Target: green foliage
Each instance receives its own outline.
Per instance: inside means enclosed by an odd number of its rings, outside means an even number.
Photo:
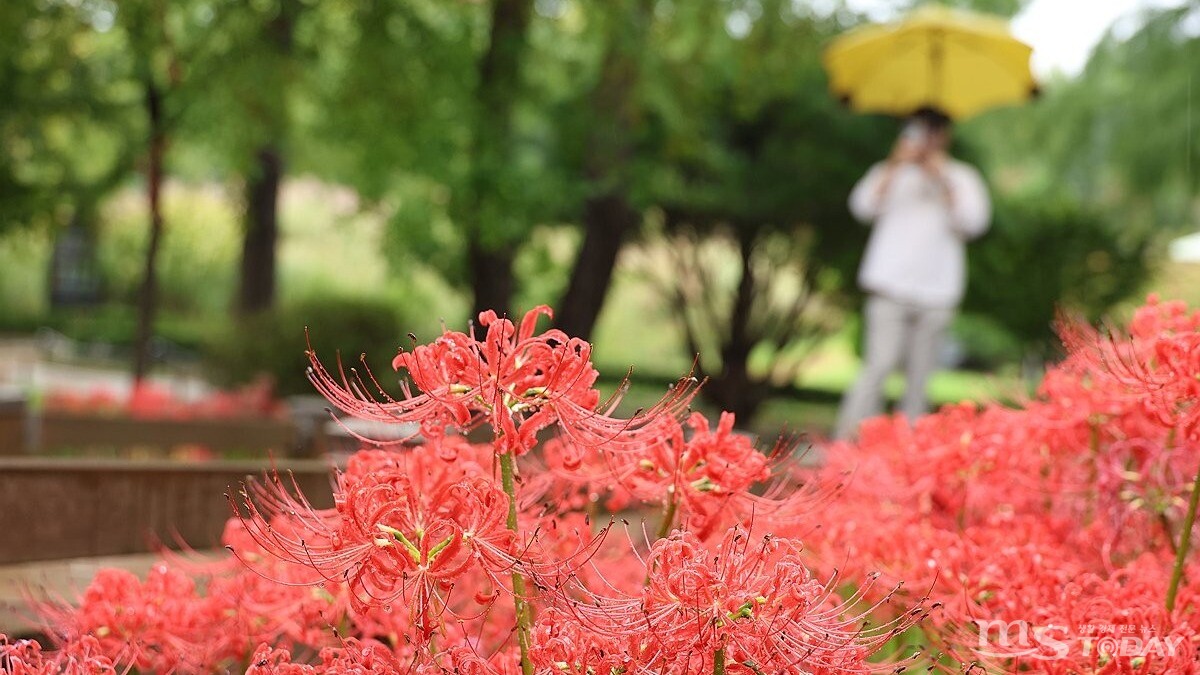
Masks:
[[[1083,73],[1072,79],[1053,77],[1043,84],[1044,96],[1031,105],[991,113],[969,123],[969,134],[980,142],[999,187],[1010,193],[1039,194],[1055,198],[1065,196],[1104,210],[1123,223],[1122,230],[1132,237],[1144,237],[1167,230],[1182,231],[1193,229],[1195,196],[1200,187],[1200,91],[1195,84],[1195,74],[1200,68],[1200,38],[1194,29],[1200,19],[1200,10],[1193,4],[1175,9],[1148,10],[1140,16],[1138,28],[1126,38],[1110,32],[1095,49]]]
[[[1195,229],[1196,195],[1200,187],[1200,113],[1200,90],[1195,90],[1194,75],[1200,67],[1199,11],[1194,3],[1180,8],[1148,10],[1139,15],[1128,36],[1111,31],[1094,51],[1084,71],[1075,79],[1056,75],[1043,83],[1044,96],[1030,105],[996,111],[969,122],[963,131],[977,149],[995,186],[1009,201],[999,208],[993,233],[971,251],[970,309],[991,316],[1010,331],[1025,348],[1045,353],[1056,342],[1049,328],[1056,303],[1096,320],[1123,298],[1142,291],[1140,284],[1150,274],[1148,258],[1162,239]]]
[[[658,92],[646,100],[647,123],[656,133],[646,151],[654,168],[641,188],[645,199],[660,210],[675,260],[665,270],[669,301],[686,336],[687,350],[700,354],[700,371],[711,378],[704,395],[747,419],[754,413],[772,385],[790,385],[807,350],[836,327],[830,308],[848,290],[869,230],[852,221],[845,202],[852,187],[873,162],[884,157],[896,127],[893,121],[850,114],[829,97],[820,58],[822,48],[843,26],[831,18],[810,14],[794,3],[777,1],[750,4],[737,2],[690,5],[657,20],[663,44],[647,71]]]
[[[982,314],[1002,325],[1024,348],[1046,356],[1057,342],[1052,325],[1058,311],[1080,315],[1091,321],[1099,320],[1114,305],[1139,290],[1151,272],[1148,260],[1149,245],[1146,239],[1127,242],[1117,232],[1116,225],[1094,211],[1066,201],[1033,201],[998,203],[994,224],[988,235],[969,250],[969,279],[964,311]]]
[[[1007,365],[1018,364],[1026,354],[1026,345],[1022,344],[998,319],[988,314],[976,313],[959,314],[955,318],[951,331],[958,345],[963,349],[962,359],[958,367],[981,371],[994,371]]]
[[[105,2],[72,3],[48,2],[5,2],[0,8],[0,89],[9,103],[0,107],[0,232],[22,225],[51,226],[65,224],[75,210],[86,212],[126,174],[136,136],[141,132],[140,117],[131,113],[139,103],[137,93],[117,82],[131,68],[120,40],[106,30],[112,27],[115,6]]]
[[[44,263],[56,228],[78,217],[99,234],[100,257],[110,298],[129,302],[137,291],[146,224],[143,205],[118,188],[134,182],[145,147],[144,85],[150,81],[168,91],[169,172],[191,183],[220,185],[202,198],[168,183],[161,286],[169,315],[213,322],[226,311],[236,277],[241,185],[263,143],[280,147],[291,182],[304,173],[348,188],[282,207],[280,320],[320,296],[369,296],[407,317],[403,330],[428,327],[432,317],[463,325],[467,243],[516,244],[517,306],[553,300],[566,282],[580,209],[588,198],[615,189],[644,214],[726,242],[777,242],[757,255],[780,260],[780,237],[798,245],[787,266],[813,283],[825,312],[850,290],[868,230],[851,221],[844,204],[852,183],[888,149],[895,123],[845,112],[828,95],[818,55],[831,37],[860,20],[841,8],[826,16],[790,0],[642,1],[537,0],[530,22],[519,76],[500,91],[511,114],[498,149],[487,105],[480,105],[480,66],[491,32],[491,3],[408,0],[381,2],[282,0],[34,0],[0,4],[0,87],[16,105],[0,106],[0,233],[28,224],[46,229],[0,245],[0,300],[8,317],[46,315]],[[1200,179],[1200,91],[1192,91],[1200,57],[1194,2],[1186,8],[1153,11],[1131,36],[1109,35],[1079,79],[1047,81],[1041,102],[983,115],[960,130],[972,155],[987,171],[1003,203],[993,233],[972,252],[972,311],[1002,325],[1024,344],[1045,344],[1055,301],[1097,316],[1142,278],[1149,237],[1191,221]],[[1011,15],[1024,0],[944,0],[946,4]],[[725,267],[711,277],[729,292],[740,280]],[[1034,195],[1038,203],[1022,206],[1010,195]],[[992,329],[967,328],[972,335],[995,335]],[[1003,338],[988,352],[1006,353]]]
[[[45,232],[27,229],[22,229],[9,232],[0,238],[0,307],[6,326],[19,317],[23,320],[31,320],[45,313],[49,297],[47,264],[50,254],[50,242]]]
[[[739,238],[770,230],[801,234],[812,241],[812,260],[841,271],[844,280],[852,277],[867,231],[853,222],[844,204],[851,187],[869,166],[885,155],[896,126],[891,120],[850,114],[829,97],[819,55],[824,45],[843,27],[828,18],[797,13],[793,3],[763,3],[762,13],[743,38],[728,34],[719,13],[707,21],[721,21],[719,32],[692,46],[694,55],[682,51],[677,58],[711,65],[710,75],[698,82],[683,63],[671,64],[675,73],[665,84],[674,89],[675,101],[663,101],[652,110],[664,132],[659,176],[650,186],[657,201],[671,211],[693,214],[692,223],[733,229]]]
[[[963,9],[1009,17],[1016,15],[1025,5],[1029,4],[1029,0],[935,0],[937,4]],[[924,0],[917,0],[912,3],[914,7],[924,4],[929,4]]]
[[[515,310],[519,312],[540,304],[553,306],[566,286],[578,240],[577,232],[565,227],[540,227],[533,230],[514,261],[514,270],[520,289],[513,306]]]
[[[233,286],[237,253],[237,229],[236,212],[223,190],[173,183],[167,188],[164,203],[164,217],[169,226],[165,232],[160,256],[159,285],[163,309],[179,313],[217,314],[226,311]],[[97,253],[107,298],[111,301],[131,304],[136,300],[143,274],[143,260],[135,253],[145,250],[148,233],[148,218],[141,195],[132,191],[122,191],[108,202],[102,212],[97,245]]]
[[[358,367],[361,373],[360,355],[368,355],[369,365],[383,381],[389,382],[390,364],[384,360],[410,341],[405,334],[412,321],[402,317],[393,303],[381,298],[344,297],[330,296],[313,298],[296,304],[239,320],[212,340],[206,351],[211,365],[210,372],[217,380],[227,384],[245,383],[264,373],[272,377],[280,395],[312,394],[313,390],[306,377],[306,332],[312,347],[330,367],[334,367],[339,356],[347,368]]]

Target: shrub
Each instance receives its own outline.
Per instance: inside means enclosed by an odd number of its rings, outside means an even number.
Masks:
[[[341,354],[344,361],[352,365],[358,363],[361,354],[371,354],[370,366],[382,372],[391,369],[384,360],[410,341],[405,335],[415,325],[403,319],[397,306],[383,298],[324,296],[304,300],[294,305],[252,316],[235,319],[213,339],[206,352],[213,378],[225,385],[248,382],[261,373],[273,377],[280,396],[314,393],[306,377],[306,334],[313,348],[325,355]]]
[[[986,237],[970,249],[968,289],[963,311],[987,316],[1010,332],[1025,350],[1046,356],[1056,343],[1052,324],[1060,308],[1095,322],[1119,302],[1137,292],[1150,273],[1148,260],[1149,240],[1132,232],[1122,233],[1102,215],[1073,202],[1040,200],[1030,202],[997,204],[995,223]]]

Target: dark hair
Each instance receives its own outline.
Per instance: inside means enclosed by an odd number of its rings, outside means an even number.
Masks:
[[[933,131],[941,131],[949,129],[953,124],[951,118],[944,112],[936,108],[929,106],[924,106],[913,112],[910,119],[920,123],[927,128]]]

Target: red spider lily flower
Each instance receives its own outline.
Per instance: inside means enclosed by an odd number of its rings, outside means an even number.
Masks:
[[[608,617],[598,615],[590,625],[580,621],[576,615],[558,608],[550,608],[539,617],[533,637],[532,659],[539,673],[566,673],[582,675],[589,673],[631,673],[644,672],[636,658],[636,640],[625,637],[625,627],[595,622],[605,621]]]
[[[797,483],[786,471],[773,479],[773,469],[791,456],[795,448],[794,440],[783,438],[768,454],[759,451],[750,437],[734,431],[735,418],[732,413],[723,413],[715,430],[703,415],[694,412],[686,421],[691,433],[685,438],[683,426],[665,421],[660,425],[664,430],[657,442],[646,444],[640,452],[605,453],[609,484],[646,503],[661,504],[673,516],[678,511],[676,523],[704,539],[736,522],[751,519],[780,526],[807,519],[812,509],[831,496],[831,492]]]
[[[323,580],[348,583],[352,608],[357,611],[402,600],[425,641],[436,631],[451,588],[469,570],[475,570],[496,584],[516,565],[513,534],[506,526],[509,499],[492,479],[468,475],[459,464],[446,464],[429,448],[406,453],[369,453],[340,476],[334,509],[315,510],[302,497],[291,494],[277,477],[268,483],[250,482],[243,493],[244,514],[234,505],[256,546],[287,562],[315,569]]]
[[[292,663],[290,651],[280,648],[273,648],[267,643],[262,643],[255,650],[250,660],[246,675],[314,675],[319,671],[311,665]]]
[[[407,373],[418,394],[406,387],[399,400],[386,395],[368,371],[369,386],[355,371],[350,379],[339,366],[339,377],[334,379],[310,349],[310,380],[327,399],[345,413],[367,420],[418,423],[426,436],[440,437],[448,424],[464,430],[486,420],[497,435],[497,451],[521,456],[536,444],[538,431],[557,423],[565,434],[589,446],[604,443],[633,443],[632,433],[651,426],[661,415],[679,415],[696,392],[691,380],[682,381],[659,404],[627,421],[610,417],[620,397],[601,405],[599,393],[594,386],[598,374],[591,363],[591,345],[554,329],[535,335],[538,317],[552,315],[548,307],[539,306],[526,314],[519,327],[490,311],[480,313],[479,324],[486,330],[482,340],[461,332],[446,331],[434,342],[397,355],[392,366]]]
[[[272,648],[265,643],[256,648],[246,675],[382,675],[443,675],[450,672],[459,675],[515,675],[520,672],[515,663],[504,655],[489,661],[462,645],[453,645],[433,655],[427,654],[403,655],[376,641],[348,638],[340,646],[322,649],[319,664],[312,665],[292,663],[288,650]]]
[[[114,664],[155,672],[187,671],[232,660],[240,654],[240,636],[224,631],[229,609],[212,598],[200,595],[191,576],[160,562],[152,568],[143,582],[125,570],[104,569],[99,572],[85,591],[77,608],[43,605],[39,609],[55,640],[67,654],[73,654],[84,640],[91,654],[102,655]]]
[[[715,650],[724,650],[726,661],[764,672],[785,673],[838,673],[871,672],[879,668],[868,663],[867,658],[890,638],[906,629],[924,613],[912,610],[899,621],[871,629],[864,628],[861,615],[849,613],[857,600],[841,601],[832,590],[836,580],[823,584],[814,579],[802,561],[799,546],[791,540],[767,536],[755,541],[741,528],[731,528],[713,552],[686,533],[656,542],[648,559],[649,581],[641,601],[655,660],[666,664],[674,672],[686,672],[697,657],[707,664]]]
[[[804,566],[797,542],[768,536],[752,540],[742,528],[731,528],[713,549],[688,532],[679,531],[654,543],[645,563],[646,584],[637,596],[621,596],[611,586],[603,596],[581,592],[580,600],[563,602],[558,610],[538,620],[536,657],[559,672],[584,673],[598,665],[641,673],[712,673],[715,655],[720,651],[732,672],[831,675],[835,673],[867,673],[896,667],[869,663],[867,659],[888,640],[923,617],[925,611],[919,607],[884,625],[868,629],[862,620],[873,608],[858,608],[862,593],[842,601],[834,591],[838,578],[819,583]]]
[[[1195,622],[1185,612],[1167,613],[1162,600],[1171,566],[1157,556],[1143,556],[1107,577],[1089,572],[1064,573],[1064,567],[1024,565],[1004,570],[1003,583],[960,610],[957,622],[938,636],[947,651],[961,660],[975,662],[995,670],[1053,675],[1075,673],[1152,673],[1168,675],[1197,672],[1195,645],[1199,636]]]
[[[1105,391],[1113,399],[1126,401],[1168,428],[1178,427],[1183,439],[1200,440],[1200,341],[1200,313],[1188,313],[1182,303],[1158,303],[1152,296],[1150,301],[1136,312],[1128,339],[1115,330],[1110,337],[1102,337],[1094,330],[1076,323],[1062,322],[1062,334],[1077,368],[1083,371],[1096,387]]]
[[[643,501],[663,501],[667,503],[677,503],[684,523],[704,537],[717,525],[717,516],[732,500],[752,497],[748,490],[754,484],[770,477],[768,457],[757,451],[749,437],[733,433],[734,415],[724,412],[716,429],[710,429],[707,419],[699,413],[693,413],[688,420],[692,438],[685,441],[683,429],[676,423],[659,442],[649,445],[643,453],[616,455],[611,461],[617,482]]]
[[[291,653],[284,649],[273,648],[266,643],[259,645],[251,658],[246,675],[361,675],[367,673],[382,675],[400,675],[414,672],[408,660],[401,658],[387,646],[375,641],[348,638],[341,645],[321,650],[320,657],[321,663],[314,665],[292,663]]]

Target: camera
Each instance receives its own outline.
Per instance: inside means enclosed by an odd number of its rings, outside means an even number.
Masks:
[[[903,141],[915,147],[922,147],[927,143],[929,136],[929,131],[924,125],[917,122],[909,122],[903,129],[901,133],[901,137]]]

